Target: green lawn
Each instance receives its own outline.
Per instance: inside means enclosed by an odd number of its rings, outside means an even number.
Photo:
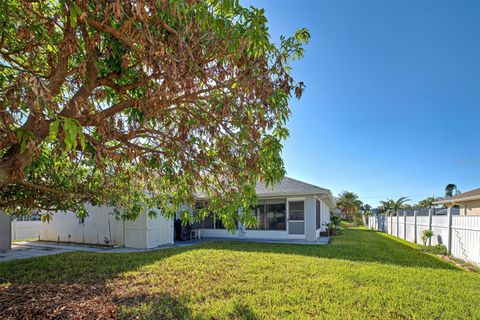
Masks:
[[[46,312],[63,316],[75,313],[94,318],[99,317],[181,318],[228,318],[269,319],[273,318],[388,319],[480,319],[480,275],[458,269],[430,255],[420,252],[415,246],[386,235],[363,229],[346,229],[328,245],[298,245],[227,242],[207,243],[196,246],[129,254],[111,254],[71,253],[0,264],[0,318],[14,315],[40,315]]]

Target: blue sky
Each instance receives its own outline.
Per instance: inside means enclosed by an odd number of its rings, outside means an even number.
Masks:
[[[329,188],[336,194],[343,190],[356,192],[364,202],[375,205],[382,199],[409,196],[414,202],[432,195],[442,196],[445,184],[455,183],[461,191],[467,191],[480,186],[480,1],[263,1],[241,1],[242,5],[252,5],[265,8],[272,39],[276,41],[281,34],[290,35],[299,27],[308,27],[312,37],[304,59],[293,64],[295,80],[304,81],[307,87],[301,101],[292,101],[292,116],[288,125],[291,135],[284,145],[284,158],[289,176]]]

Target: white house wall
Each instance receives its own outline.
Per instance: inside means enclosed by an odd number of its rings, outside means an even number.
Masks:
[[[308,196],[305,200],[305,210],[304,214],[305,224],[305,240],[308,241],[315,241],[317,240],[316,231],[316,205],[314,196]]]
[[[288,239],[288,235],[287,231],[262,230],[246,230],[245,237],[243,238],[258,239],[268,239],[281,240]]]
[[[95,206],[85,205],[86,209],[89,215],[85,218],[84,223],[80,223],[79,218],[72,212],[63,213],[61,212],[54,213],[51,222],[44,222],[40,232],[40,239],[47,241],[54,241],[93,244],[105,244],[105,238],[110,239],[112,245],[123,245],[123,223],[116,220],[114,216],[110,213],[114,209],[104,206],[99,207]]]
[[[202,229],[202,233],[201,236],[204,237],[224,238],[238,238],[240,233],[238,230],[233,233],[225,229]],[[251,231],[252,230],[247,230],[247,233]]]
[[[19,240],[33,238],[39,238],[41,234],[41,230],[43,226],[42,221],[19,221],[13,220],[11,224],[11,230],[12,240]]]
[[[122,245],[126,247],[143,249],[148,248],[153,248],[163,245],[173,243],[173,220],[164,218],[158,211],[157,217],[151,219],[144,213],[132,221],[118,221],[111,213],[114,208],[105,206],[99,207],[86,205],[89,216],[85,218],[84,223],[80,223],[79,219],[73,212],[61,213],[54,213],[52,220],[48,223],[43,223],[40,232],[40,240],[51,241],[69,242],[91,244],[105,244],[105,238],[110,239],[110,231],[111,233],[111,244],[116,245]]]
[[[157,212],[157,216],[153,218],[149,218],[146,214],[146,234],[147,238],[146,245],[147,248],[154,248],[166,244],[173,244],[174,240],[174,232],[173,219],[166,218],[159,212]]]
[[[320,198],[316,198],[320,203],[320,228],[316,230],[316,236],[317,240],[320,236],[320,233],[326,231],[325,223],[329,223],[330,221],[330,209],[328,205],[322,200]],[[315,213],[315,218],[316,216],[316,211]]]
[[[134,248],[146,248],[147,241],[146,228],[146,215],[142,214],[132,221],[125,221],[124,233],[125,235],[125,244],[124,242],[125,247]]]
[[[2,212],[1,210],[0,212],[0,250],[7,250],[11,248],[11,226],[10,217]]]

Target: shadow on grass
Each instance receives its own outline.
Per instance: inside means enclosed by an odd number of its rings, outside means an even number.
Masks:
[[[249,253],[270,253],[344,260],[355,262],[367,262],[408,267],[443,269],[461,271],[453,266],[430,255],[423,253],[411,246],[371,230],[361,229],[345,229],[340,236],[333,237],[330,245],[301,245],[227,241],[219,242],[209,242],[193,246],[134,253],[88,253],[74,252],[50,256],[0,263],[0,298],[0,318],[15,318],[15,313],[22,309],[34,311],[33,318],[37,318],[58,312],[63,317],[75,317],[81,313],[87,317],[103,319],[118,317],[136,318],[136,317],[156,319],[161,318],[192,318],[191,311],[186,307],[181,295],[173,290],[160,294],[138,291],[129,295],[128,286],[131,284],[141,288],[136,281],[136,275],[131,276],[125,273],[135,271],[179,254],[211,249]],[[238,318],[256,319],[256,315],[246,305],[236,305],[231,316]],[[124,276],[126,287],[123,291],[115,286],[115,278]],[[89,306],[103,306],[103,308],[86,308]]]
[[[114,299],[116,304],[119,308],[116,318],[121,319],[192,319],[193,317],[189,308],[185,306],[184,301],[180,298],[175,297],[167,294],[162,294],[148,295],[143,295],[123,296],[120,298]]]
[[[395,265],[406,267],[421,267],[462,271],[449,263],[415,249],[413,244],[409,245],[387,235],[366,229],[347,229],[342,231],[341,235],[333,237],[331,243],[327,245],[293,244],[286,244],[226,241],[210,242],[189,246],[132,253],[99,253],[73,252],[30,259],[24,259],[0,263],[0,283],[24,284],[35,283],[101,283],[113,278],[122,273],[136,270],[142,267],[176,255],[202,249],[210,249],[232,251],[298,255],[312,257],[347,260],[357,262],[372,262]]]

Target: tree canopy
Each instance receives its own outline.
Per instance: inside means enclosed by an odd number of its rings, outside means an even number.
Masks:
[[[450,183],[446,185],[445,190],[445,198],[452,197],[452,196],[460,194],[460,192],[455,184]]]
[[[424,199],[419,201],[416,206],[417,208],[424,209],[428,209],[433,207],[434,206],[434,202],[439,200],[441,198],[438,198],[434,196],[430,197],[428,197]]]
[[[163,214],[172,216],[183,203],[192,205],[197,194],[209,198],[208,206],[195,216],[200,219],[213,210],[230,230],[240,218],[247,223],[252,221],[249,208],[255,201],[255,183],[260,179],[270,184],[280,179],[285,172],[281,154],[281,141],[288,136],[286,124],[290,114],[289,98],[302,96],[304,85],[291,77],[291,61],[302,57],[310,36],[306,29],[299,29],[292,37],[282,37],[275,44],[270,38],[263,9],[241,7],[237,0],[183,1],[152,0],[132,1],[67,0],[53,1],[9,0],[0,2],[0,208],[10,213],[27,214],[35,210],[74,210],[80,217],[87,214],[83,206],[85,202],[116,206],[115,214],[120,218],[131,220],[146,210],[161,209]],[[239,218],[237,208],[244,209],[245,215]]]
[[[385,214],[393,214],[397,215],[399,210],[402,209],[409,209],[414,208],[406,202],[412,201],[407,197],[401,197],[396,200],[389,199],[384,201],[380,201],[379,211]]]
[[[358,195],[352,192],[344,191],[340,193],[336,200],[337,206],[341,211],[343,216],[347,219],[353,219],[354,215],[361,209],[363,204],[361,200],[359,199]]]

